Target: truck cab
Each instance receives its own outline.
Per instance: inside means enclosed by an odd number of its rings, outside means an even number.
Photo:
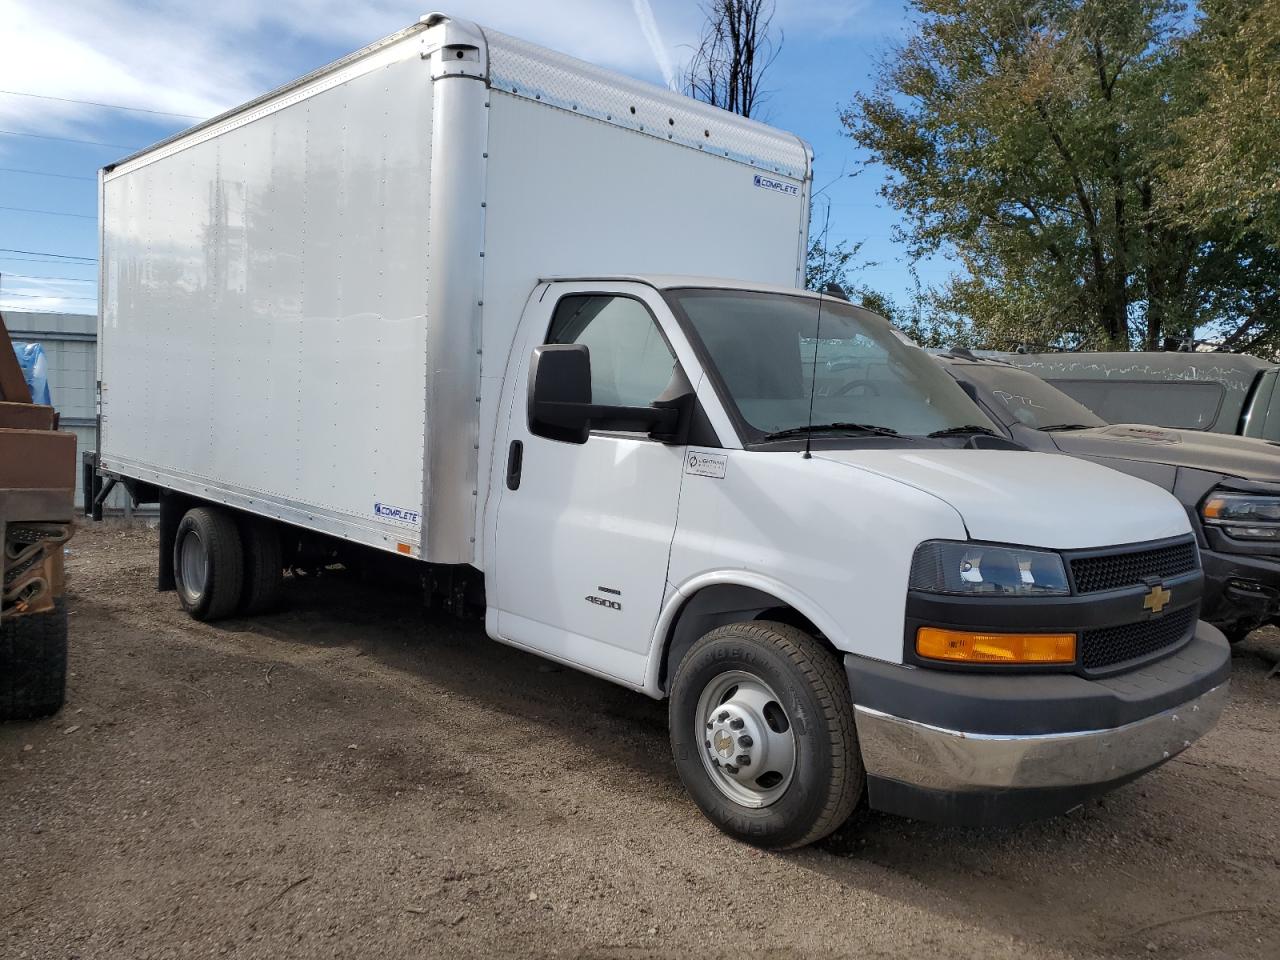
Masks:
[[[847,303],[805,292],[702,278],[638,277],[547,280],[530,297],[508,364],[485,525],[489,633],[502,640],[671,701],[671,737],[680,775],[706,814],[733,834],[771,845],[794,845],[831,830],[863,791],[874,808],[945,822],[1002,824],[1060,811],[1168,759],[1207,728],[1225,703],[1229,655],[1221,633],[1198,620],[1203,581],[1195,539],[1178,501],[1147,483],[1093,464],[1035,453],[991,436],[996,427],[926,353],[901,342],[884,320]]]

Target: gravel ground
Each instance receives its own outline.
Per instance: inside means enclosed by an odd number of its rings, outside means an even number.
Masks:
[[[668,754],[664,705],[493,643],[474,625],[428,618],[412,601],[339,576],[289,582],[287,612],[208,627],[186,619],[173,596],[154,592],[155,534],[141,527],[110,524],[83,528],[71,544],[72,670],[68,706],[52,721],[0,727],[0,958],[544,956],[632,958],[955,957],[1011,958],[1090,957],[1280,957],[1280,748],[1280,677],[1266,678],[1280,651],[1280,633],[1260,632],[1237,649],[1231,706],[1217,730],[1164,768],[1068,815],[1013,831],[953,830],[860,812],[835,837],[800,853],[767,854],[725,839],[686,800]]]

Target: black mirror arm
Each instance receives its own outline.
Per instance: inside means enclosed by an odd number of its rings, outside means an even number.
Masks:
[[[545,423],[574,428],[587,421],[590,429],[629,432],[646,432],[658,435],[674,435],[678,428],[680,420],[680,410],[675,408],[633,407],[540,400],[534,402],[534,411],[537,419]]]

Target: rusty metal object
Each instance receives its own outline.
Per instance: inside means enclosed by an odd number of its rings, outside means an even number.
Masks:
[[[8,523],[6,527],[4,549],[5,570],[0,588],[0,616],[39,613],[53,609],[55,598],[62,593],[64,582],[63,546],[72,534],[71,524],[26,523]]]
[[[51,611],[64,590],[64,544],[71,537],[76,464],[75,435],[57,431],[57,414],[51,407],[33,404],[6,329],[0,317],[0,619]]]
[[[57,489],[74,490],[76,470],[75,435],[62,432],[30,430],[12,430],[0,428],[0,489]]]
[[[57,429],[57,415],[52,407],[38,404],[0,401],[0,428],[49,431]]]

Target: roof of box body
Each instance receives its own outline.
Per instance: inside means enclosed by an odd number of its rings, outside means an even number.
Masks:
[[[806,143],[794,135],[694,100],[674,92],[446,15],[433,13],[415,24],[251,101],[172,136],[103,168],[106,172],[165,148],[181,149],[186,138],[197,142],[217,133],[210,128],[253,120],[243,116],[251,111],[270,112],[269,104],[288,95],[305,96],[305,87],[320,85],[338,71],[360,70],[356,65],[397,44],[416,44],[415,49],[430,50],[468,40],[485,52],[486,80],[491,89],[583,115],[657,139],[720,156],[790,179],[804,182],[810,176],[812,152]]]
[[[489,83],[493,89],[542,102],[664,140],[725,157],[796,180],[807,179],[812,157],[808,145],[797,136],[673,92],[488,29],[482,29],[489,53]]]

